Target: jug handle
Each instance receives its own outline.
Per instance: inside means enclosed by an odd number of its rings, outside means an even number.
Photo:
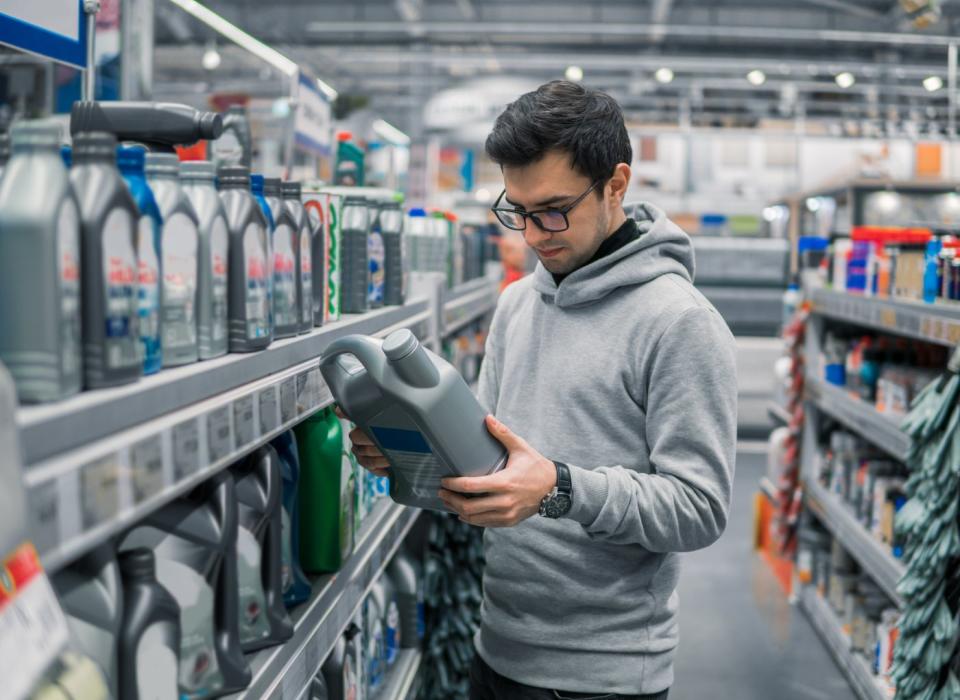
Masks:
[[[347,354],[355,356],[368,372],[378,380],[382,379],[382,369],[385,359],[379,342],[369,337],[360,335],[350,335],[333,341],[323,353],[320,363],[321,368],[331,365],[340,355]]]

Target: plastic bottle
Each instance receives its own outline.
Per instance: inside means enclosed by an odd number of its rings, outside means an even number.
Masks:
[[[268,263],[267,292],[271,333],[271,339],[279,338],[276,334],[276,324],[274,314],[274,285],[273,236],[275,221],[272,210],[264,194],[265,179],[263,175],[257,174],[250,174],[250,191],[261,210],[267,223],[266,234],[267,232],[268,252],[267,259]]]
[[[204,139],[216,139],[221,135],[223,128],[223,118],[217,113],[200,111],[183,104],[147,102],[108,102],[78,101],[72,106],[70,126],[72,134],[87,131],[104,131],[114,134],[119,140],[138,142],[172,151],[174,145],[190,145]]]
[[[113,697],[118,697],[118,642],[123,622],[123,592],[119,568],[112,548],[108,543],[94,550],[69,567],[57,573],[52,580],[68,622],[71,639],[81,651],[95,661],[103,673]]]
[[[342,216],[341,231],[342,238],[341,263],[341,286],[342,290],[341,309],[343,313],[365,313],[369,308],[371,276],[369,239],[370,235],[370,210],[365,200],[355,196],[347,195],[344,199],[341,212]]]
[[[942,249],[942,240],[937,238],[932,240],[927,243],[925,258],[923,284],[923,300],[927,303],[934,303],[940,294],[942,283],[939,272],[940,268],[938,262],[939,255]]]
[[[409,211],[407,218],[407,224],[405,236],[407,245],[408,268],[412,271],[419,272],[425,272],[429,271],[425,258],[428,245],[428,221],[425,210],[421,208],[414,208]]]
[[[68,174],[59,156],[59,127],[52,122],[24,121],[12,128],[12,156],[0,181],[0,300],[27,299],[30,305],[0,303],[0,326],[9,330],[0,334],[0,358],[14,379],[20,401],[26,403],[55,401],[77,393],[82,384],[80,287],[81,255],[79,208]]]
[[[367,256],[369,268],[368,303],[370,309],[383,308],[386,289],[386,249],[379,216],[379,207],[375,201],[369,200],[368,204],[370,225]]]
[[[507,455],[503,447],[486,431],[485,412],[464,380],[450,364],[422,346],[410,330],[400,329],[381,341],[367,336],[353,335],[338,339],[329,345],[321,360],[321,371],[337,402],[348,416],[369,435],[391,463],[390,495],[398,503],[424,508],[446,510],[437,494],[441,479],[449,475],[488,475],[504,467]],[[448,439],[451,435],[457,435],[455,442]]]
[[[311,332],[314,324],[313,319],[313,247],[312,238],[317,228],[312,226],[302,202],[302,185],[298,182],[284,182],[281,187],[284,208],[288,210],[295,223],[294,230],[294,243],[296,286],[296,301],[299,333]]]
[[[373,590],[374,595],[378,596],[378,601],[383,614],[384,648],[384,656],[387,667],[391,667],[397,660],[403,644],[401,619],[397,589],[391,577],[386,573],[380,577],[378,584]]]
[[[361,668],[355,649],[355,640],[361,631],[352,623],[337,641],[333,649],[323,665],[322,672],[329,697],[333,700],[343,700],[358,699],[362,697]]]
[[[385,635],[383,624],[384,611],[382,605],[382,595],[378,595],[378,589],[381,585],[378,580],[363,604],[363,626],[364,653],[363,676],[364,692],[367,697],[374,697],[380,689],[384,681],[386,669],[386,658]]]
[[[271,312],[269,302],[269,240],[267,222],[261,208],[250,192],[250,173],[244,166],[230,166],[219,170],[218,177],[221,190],[220,195],[225,210],[230,241],[228,248],[229,259],[228,284],[229,352],[249,352],[263,349],[269,346],[272,340]]]
[[[191,161],[180,164],[181,177],[184,191],[193,206],[199,222],[197,316],[199,358],[203,360],[210,359],[226,354],[228,350],[228,287],[229,233],[225,211],[215,185],[216,171],[212,162],[206,161]]]
[[[237,609],[240,620],[240,640],[245,653],[286,642],[293,634],[293,626],[284,606],[281,577],[282,561],[282,534],[281,477],[279,460],[274,449],[268,445],[261,448],[235,469],[239,527],[237,543],[240,598]]]
[[[391,306],[403,306],[406,285],[403,250],[404,246],[403,236],[404,218],[400,200],[395,197],[382,204],[379,211],[380,230],[384,240],[385,256],[385,279],[384,304]]]
[[[9,160],[11,153],[11,146],[9,134],[6,132],[0,132],[0,178],[2,178],[2,174]]]
[[[231,694],[245,688],[251,680],[251,672],[240,646],[238,610],[238,580],[237,557],[238,508],[234,478],[227,472],[221,472],[188,495],[173,502],[151,515],[125,537],[120,548],[150,547],[155,553],[158,579],[177,601],[180,607],[181,645],[179,652],[180,696],[183,700],[195,700]]]
[[[161,323],[161,243],[162,219],[152,191],[146,181],[144,166],[146,149],[138,147],[121,147],[117,149],[117,162],[121,173],[136,203],[140,213],[137,229],[139,329],[143,359],[143,373],[147,375],[157,373],[162,368]]]
[[[299,495],[300,531],[300,562],[305,571],[312,573],[337,572],[353,548],[353,526],[354,488],[352,464],[344,452],[341,424],[331,408],[327,408],[297,425],[295,429],[301,468]]]
[[[326,292],[328,268],[327,236],[326,195],[320,192],[316,184],[311,183],[304,187],[302,196],[304,207],[311,233],[311,262],[312,276],[311,287],[312,295],[311,308],[313,316],[313,325],[319,327],[323,325],[326,312]]]
[[[274,224],[271,238],[273,258],[273,293],[274,337],[278,339],[295,336],[299,331],[299,313],[297,305],[297,277],[296,270],[297,222],[290,211],[283,205],[281,197],[281,181],[277,178],[264,178],[264,198],[271,212]]]
[[[122,553],[119,559],[124,589],[124,609],[123,624],[118,646],[120,675],[119,682],[119,696],[125,700],[160,700],[166,698],[178,698],[178,657],[180,646],[180,609],[178,603],[157,580],[154,554],[149,548],[139,548]]]
[[[73,165],[70,175],[79,202],[82,234],[81,270],[82,326],[85,387],[92,389],[134,382],[143,372],[138,325],[139,311],[138,289],[137,222],[139,215],[136,205],[116,166],[116,140],[110,133],[76,133],[73,144]]]
[[[400,639],[400,648],[418,648],[425,634],[425,620],[424,597],[422,578],[422,567],[410,557],[401,551],[394,557],[389,566],[387,572],[396,589],[397,602],[399,613],[401,634]]]
[[[220,137],[210,143],[213,160],[218,167],[233,165],[240,165],[250,168],[252,161],[252,139],[246,111],[241,105],[231,105],[223,115],[223,131]]]
[[[296,439],[293,431],[286,431],[276,438],[271,443],[280,459],[282,487],[283,550],[283,560],[281,580],[285,605],[290,607],[303,603],[311,597],[311,586],[300,565],[300,522],[298,500],[300,469]]]
[[[161,246],[163,277],[162,289],[163,311],[163,367],[173,367],[196,362],[199,358],[197,317],[199,272],[199,224],[197,215],[179,180],[179,162],[174,154],[149,153],[146,158],[146,174],[163,219],[163,229]]]
[[[334,184],[340,186],[353,186],[362,187],[364,183],[364,152],[352,142],[353,134],[347,131],[337,132],[337,153],[334,177]]]

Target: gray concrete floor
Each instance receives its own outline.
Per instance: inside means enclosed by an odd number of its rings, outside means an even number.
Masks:
[[[802,611],[791,605],[765,563],[752,551],[753,499],[760,476],[764,473],[766,457],[763,453],[739,453],[731,515],[725,535],[709,549],[684,555],[680,585],[680,644],[676,666],[676,680],[669,700],[855,700],[855,695]]]

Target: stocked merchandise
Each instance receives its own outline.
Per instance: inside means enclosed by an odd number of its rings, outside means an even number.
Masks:
[[[337,145],[336,160],[334,172],[334,184],[340,186],[350,186],[363,187],[365,177],[364,152],[353,141],[353,134],[346,131],[337,133]]]
[[[399,648],[420,648],[425,634],[425,607],[423,583],[423,568],[421,563],[401,550],[394,558],[388,568],[388,575],[396,589],[396,598],[399,616],[400,636]]]
[[[271,442],[280,460],[282,485],[283,560],[281,578],[284,602],[288,607],[292,607],[309,599],[311,591],[310,583],[300,566],[300,510],[299,505],[300,465],[296,439],[293,431],[286,431]]]
[[[59,154],[60,128],[51,122],[25,121],[14,125],[11,136],[12,154],[0,181],[0,296],[3,300],[28,299],[30,304],[0,303],[0,322],[8,331],[0,334],[0,358],[14,379],[20,401],[27,403],[55,401],[79,392],[83,379],[81,332],[81,244],[79,207],[75,193]]]
[[[443,356],[457,371],[467,384],[472,386],[478,381],[480,369],[485,351],[486,334],[484,330],[486,323],[475,323],[466,327],[455,336],[444,341],[443,346]]]
[[[298,333],[300,316],[297,303],[297,258],[296,251],[299,244],[298,223],[292,210],[284,205],[282,199],[281,181],[277,178],[263,178],[263,192],[264,200],[271,213],[272,225],[271,247],[272,253],[274,338],[279,339],[293,336]]]
[[[370,209],[364,199],[347,194],[342,201],[340,230],[341,236],[341,307],[343,313],[364,313],[370,306],[370,292],[372,281],[372,267],[370,255],[370,232],[371,228]]]
[[[365,699],[363,679],[365,674],[363,669],[362,634],[360,627],[352,622],[337,641],[333,649],[323,665],[322,676],[329,700],[361,700]]]
[[[380,208],[373,199],[368,199],[369,220],[368,249],[369,280],[368,289],[368,300],[369,308],[374,309],[381,308],[384,304],[386,288],[386,250],[380,215]]]
[[[383,237],[385,252],[384,265],[385,271],[384,304],[390,306],[403,305],[407,286],[405,277],[406,273],[403,254],[404,246],[404,216],[402,206],[402,196],[386,193],[380,204],[378,216],[379,228]]]
[[[339,405],[374,441],[392,464],[390,488],[392,498],[399,503],[442,510],[446,508],[437,495],[442,478],[451,475],[487,475],[499,470],[506,462],[505,449],[487,431],[484,411],[467,385],[451,365],[421,345],[411,331],[403,329],[390,334],[384,341],[362,336],[349,336],[332,342],[323,355],[321,371]],[[456,444],[444,444],[438,436],[458,434]]]
[[[3,171],[9,160],[11,153],[10,135],[4,132],[0,132],[0,177],[2,177]]]
[[[343,260],[343,195],[338,192],[323,188],[318,194],[325,206],[325,218],[327,272],[325,289],[324,322],[331,322],[340,320],[343,310],[342,306],[343,296],[342,276]]]
[[[219,113],[199,111],[183,104],[139,102],[106,102],[78,101],[73,104],[70,120],[71,135],[91,131],[102,131],[114,134],[118,140],[142,143],[155,150],[170,150],[172,146],[193,144],[201,140],[217,139],[223,132],[223,119]]]
[[[385,617],[385,607],[386,599],[382,580],[378,580],[373,586],[369,595],[364,601],[362,610],[363,650],[362,680],[364,696],[372,698],[376,695],[385,681],[387,669],[387,659]]]
[[[180,182],[180,168],[176,155],[167,153],[149,153],[146,158],[146,176],[157,202],[163,221],[163,230],[161,242],[162,268],[162,294],[163,314],[162,323],[163,367],[173,367],[194,362],[199,359],[198,328],[198,302],[199,278],[204,271],[199,266],[200,244],[199,223],[196,211]]]
[[[311,285],[312,297],[311,304],[313,325],[318,327],[323,325],[327,312],[327,294],[329,282],[330,254],[328,247],[330,236],[328,225],[330,220],[327,204],[327,196],[321,192],[319,183],[309,182],[302,185],[302,198],[308,224],[310,228],[312,277]]]
[[[233,165],[239,165],[250,168],[252,164],[252,140],[249,122],[245,109],[238,105],[231,105],[227,109],[222,118],[223,127],[222,134],[210,143],[214,162],[217,167]]]
[[[198,334],[199,356],[201,360],[211,359],[228,353],[228,292],[229,234],[224,207],[215,185],[216,171],[213,163],[206,161],[183,162],[180,167],[183,188],[197,215],[199,224],[198,253],[197,307],[196,316]]]
[[[313,257],[314,251],[313,236],[317,233],[309,218],[302,202],[302,185],[298,182],[282,182],[283,205],[289,212],[295,223],[294,235],[295,241],[294,249],[295,257],[296,291],[296,303],[298,319],[298,329],[300,333],[308,333],[314,326],[313,298]]]

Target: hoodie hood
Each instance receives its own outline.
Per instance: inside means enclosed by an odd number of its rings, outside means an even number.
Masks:
[[[557,286],[551,273],[538,263],[533,276],[534,289],[561,309],[595,303],[621,287],[643,285],[663,275],[675,274],[692,283],[694,275],[694,255],[690,237],[667,217],[663,211],[647,202],[636,206],[635,217],[640,233],[639,238],[609,255],[572,272]]]

